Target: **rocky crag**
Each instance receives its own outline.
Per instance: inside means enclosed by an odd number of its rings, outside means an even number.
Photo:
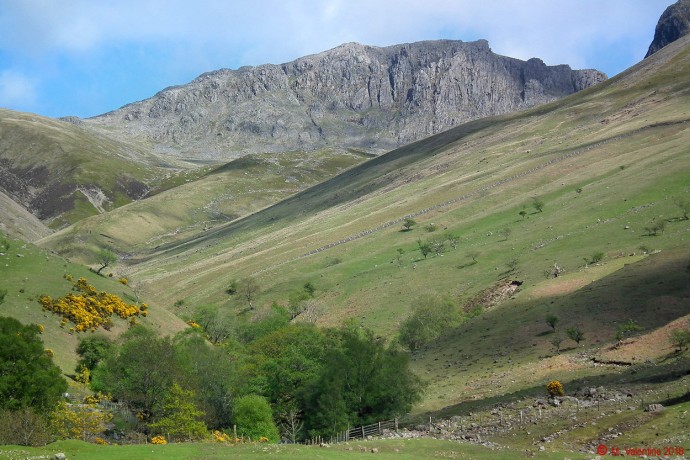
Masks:
[[[669,6],[661,16],[655,29],[654,38],[645,57],[648,57],[664,47],[690,32],[690,0],[679,0],[674,4]]]
[[[525,61],[494,54],[485,40],[470,42],[442,40],[398,45],[382,48],[349,43],[319,54],[304,57],[282,65],[269,64],[232,70],[225,69],[203,74],[187,85],[167,88],[151,98],[87,120],[68,120],[106,131],[111,135],[143,141],[164,153],[201,160],[232,159],[249,153],[320,149],[355,149],[371,153],[379,153],[442,131],[469,120],[515,111],[564,97],[606,79],[606,75],[596,70],[573,70],[567,65],[548,66],[536,58]]]

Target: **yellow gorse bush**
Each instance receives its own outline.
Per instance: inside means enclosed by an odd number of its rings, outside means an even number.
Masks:
[[[75,328],[70,328],[70,333],[91,330],[96,330],[100,325],[108,331],[112,325],[111,315],[116,315],[123,319],[133,318],[141,313],[141,309],[135,305],[125,303],[119,296],[104,292],[99,292],[83,278],[79,278],[74,285],[77,293],[72,292],[63,297],[53,300],[50,296],[44,295],[38,299],[43,308],[54,313],[62,316],[61,327],[65,326],[68,320],[75,324]]]
[[[162,436],[156,436],[151,439],[151,444],[167,444],[167,443],[166,439]]]
[[[225,433],[215,430],[212,434],[212,438],[214,442],[226,443],[231,441],[231,438]]]
[[[564,390],[563,386],[560,381],[556,380],[553,380],[547,384],[547,391],[550,396],[564,396]]]

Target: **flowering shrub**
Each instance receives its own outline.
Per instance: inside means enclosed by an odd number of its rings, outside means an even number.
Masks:
[[[54,351],[52,349],[48,348],[44,350],[46,355],[52,358],[54,355]]]
[[[101,445],[109,445],[109,443],[105,440],[99,437],[96,437],[94,440],[95,443]]]
[[[261,437],[260,437],[259,441],[260,443],[264,443],[269,441],[267,437],[263,436]]]
[[[124,277],[121,277],[119,280],[120,283],[124,285],[128,285],[128,279]]]
[[[83,398],[83,403],[86,404],[96,404],[100,402],[100,400],[98,396],[96,395],[88,395]]]
[[[43,334],[44,330],[45,332],[45,328],[42,324],[38,324],[38,329],[40,334]]]
[[[215,430],[212,434],[212,440],[215,442],[226,443],[231,441],[231,438],[225,433]]]
[[[162,436],[156,436],[151,439],[151,443],[154,444],[167,444],[167,443],[166,439]]]
[[[199,328],[201,327],[198,323],[193,320],[190,320],[186,322],[190,327],[195,328]]]
[[[557,380],[553,380],[547,384],[547,391],[550,397],[551,396],[564,396],[564,389],[562,384]]]
[[[68,321],[72,321],[76,328],[70,328],[69,333],[81,332],[89,330],[95,331],[100,325],[108,331],[112,325],[111,315],[115,314],[123,319],[133,318],[141,313],[141,309],[135,305],[127,304],[117,295],[104,292],[97,292],[94,286],[90,285],[85,278],[79,278],[72,288],[78,293],[70,293],[63,297],[53,300],[50,296],[44,295],[40,297],[39,301],[45,309],[62,316],[60,326],[64,328]]]

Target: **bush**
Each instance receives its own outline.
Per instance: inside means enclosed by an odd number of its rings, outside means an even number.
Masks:
[[[564,390],[564,388],[560,381],[556,380],[553,380],[548,383],[546,387],[548,395],[552,397],[559,396],[563,396],[565,395]]]
[[[256,395],[248,395],[236,399],[234,403],[234,420],[237,427],[238,433],[245,437],[258,440],[263,437],[267,438],[270,442],[278,442],[280,438],[278,429],[274,423],[270,405],[264,397]]]
[[[690,331],[683,329],[674,329],[671,334],[669,338],[670,344],[676,347],[678,352],[680,352],[690,344]]]

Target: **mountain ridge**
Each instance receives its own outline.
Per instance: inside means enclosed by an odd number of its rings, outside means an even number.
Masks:
[[[82,121],[89,126],[122,136],[139,138],[158,144],[163,151],[207,159],[234,158],[249,153],[326,148],[356,148],[372,153],[379,153],[442,131],[468,120],[519,110],[573,93],[604,80],[607,76],[596,70],[573,70],[567,65],[547,66],[537,57],[524,61],[494,54],[485,39],[473,42],[438,40],[379,47],[350,43],[279,65],[267,64],[206,72],[187,84],[168,87],[152,97]]]

